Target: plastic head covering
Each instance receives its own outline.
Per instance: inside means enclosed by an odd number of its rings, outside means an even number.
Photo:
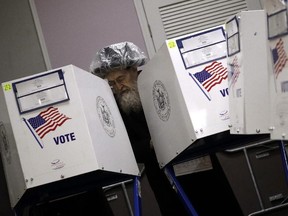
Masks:
[[[131,42],[122,42],[113,44],[103,48],[98,51],[95,56],[91,63],[90,68],[90,72],[93,74],[103,78],[111,71],[117,69],[121,70],[126,69],[132,67],[136,67],[144,65],[147,61],[147,57],[145,56],[144,52],[140,50],[141,49]]]

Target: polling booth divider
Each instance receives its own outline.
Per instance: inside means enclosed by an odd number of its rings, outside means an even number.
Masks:
[[[158,160],[161,167],[166,165],[201,138],[229,130],[228,83],[228,77],[226,64],[226,45],[225,34],[223,25],[209,30],[173,39],[167,40],[158,51],[156,55],[143,67],[138,79],[138,85],[145,115],[151,135]]]
[[[269,75],[268,73],[270,102],[269,104],[270,112],[270,123],[269,127],[272,140],[288,140],[287,132],[288,130],[287,119],[288,121],[287,109],[288,99],[287,95],[288,89],[288,70],[287,65],[288,59],[287,55],[288,49],[288,45],[287,2],[275,1],[275,3],[265,0],[261,0],[266,12],[267,28],[267,34],[269,50]]]
[[[19,216],[24,208],[31,205],[59,198],[89,190],[98,187],[133,178],[139,184],[138,178],[140,174],[126,130],[112,92],[107,82],[73,65],[68,65],[63,67],[2,83],[2,89],[0,94],[1,114],[0,112],[1,151],[10,200],[11,206]],[[135,199],[138,203],[135,212],[139,211],[138,207],[141,202],[138,189]]]
[[[230,119],[230,134],[269,134],[269,125],[270,121],[269,116],[270,111],[269,104],[268,71],[269,73],[269,50],[267,36],[267,27],[266,12],[263,10],[258,10],[254,11],[243,11],[237,14],[226,22],[227,42],[227,63],[229,83],[229,97]]]
[[[287,13],[287,4],[280,1],[272,3],[271,1],[261,0],[264,10],[252,11],[243,11],[237,14],[226,22],[227,42],[227,61],[229,84],[230,130],[230,134],[270,134],[270,141],[279,140],[279,149],[282,156],[285,174],[287,179],[287,155],[284,141],[287,140],[286,134],[288,130],[288,125],[284,122],[287,117],[287,105],[288,73],[288,69],[286,63],[288,60],[286,53],[288,49],[287,42],[288,42]]]
[[[287,57],[283,57],[287,48],[284,48],[283,44],[279,45],[283,36],[283,28],[287,32],[287,4],[280,1],[269,1],[263,0],[261,3],[264,10],[246,11],[240,12],[230,19],[225,22],[227,37],[227,64],[228,70],[230,121],[230,133],[242,135],[255,134],[268,134],[269,138],[265,142],[272,147],[276,140],[278,143],[278,150],[282,160],[283,169],[286,183],[288,183],[287,176],[288,171],[285,132],[287,132],[287,125],[283,124],[283,107],[282,105],[286,103],[285,86],[287,79],[287,72],[286,78],[277,76],[284,70]],[[287,212],[287,208],[285,203],[266,208],[263,203],[262,197],[250,162],[248,158],[247,150],[249,149],[249,145],[240,148],[243,152],[246,158],[248,167],[251,175],[261,208],[259,211],[253,212],[248,215],[260,215],[283,209]],[[262,146],[262,140],[253,144],[252,146]],[[276,64],[278,56],[282,56]]]
[[[278,113],[278,125],[282,124],[280,135],[276,139],[283,139],[287,130],[287,124],[283,123],[288,109],[284,109],[288,97],[283,94],[277,97],[271,96],[279,99],[278,111],[273,112],[273,106],[271,100],[270,86],[276,82],[272,75],[271,53],[269,47],[267,26],[267,13],[263,10],[254,10],[252,11],[242,11],[228,19],[223,26],[219,26],[176,38],[167,40],[143,69],[138,78],[138,86],[143,107],[160,167],[166,171],[173,187],[177,187],[177,191],[191,215],[196,216],[198,214],[177,181],[177,175],[184,175],[198,171],[209,169],[209,159],[204,157],[211,153],[228,149],[265,142],[275,139],[270,135],[272,130],[277,131],[275,124],[271,124],[271,114]],[[280,141],[280,148],[285,172],[287,173],[287,156],[284,143]],[[278,88],[285,92],[287,76],[282,72],[284,82],[280,83]],[[276,42],[270,42],[275,49]]]

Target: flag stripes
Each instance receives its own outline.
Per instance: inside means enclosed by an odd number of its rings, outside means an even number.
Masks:
[[[29,123],[41,139],[47,134],[51,131],[54,131],[57,127],[62,125],[63,123],[69,119],[68,117],[63,114],[59,113],[58,108],[50,107],[47,110],[43,111],[36,116],[29,119],[28,120]]]
[[[240,69],[237,56],[236,55],[234,59],[233,59],[231,67],[232,67],[232,72],[231,77],[229,83],[230,81],[229,85],[229,88],[233,87],[235,85],[240,74]]]
[[[227,70],[227,68],[223,67],[222,63],[220,62],[216,62],[216,61],[211,64],[207,66],[200,72],[194,74],[194,76],[202,85],[208,92],[216,85],[219,84],[228,77]]]
[[[278,42],[277,41],[276,46],[272,51],[273,60],[274,66],[274,73],[276,77],[277,78],[279,74],[280,74],[282,70],[285,66],[288,59],[284,48],[284,43],[282,39],[280,38]]]

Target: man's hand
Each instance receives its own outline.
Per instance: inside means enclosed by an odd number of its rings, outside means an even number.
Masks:
[[[151,139],[150,140],[150,149],[154,149],[153,143]]]

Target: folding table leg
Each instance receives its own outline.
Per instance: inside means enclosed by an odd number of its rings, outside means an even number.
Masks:
[[[280,151],[281,155],[282,161],[283,166],[286,179],[286,183],[288,183],[288,166],[287,157],[287,153],[285,147],[285,145],[283,141],[282,140],[279,144]]]
[[[142,210],[141,199],[141,188],[140,179],[137,175],[134,179],[133,195],[134,199],[134,216],[141,216],[142,214],[141,215]]]
[[[173,170],[172,169],[168,164],[165,168],[164,166],[165,175],[166,174],[170,182],[170,183],[174,189],[176,189],[177,194],[181,200],[184,205],[186,209],[189,214],[189,215],[194,216],[198,216],[197,212],[196,211],[192,205],[189,199],[185,193],[179,182],[176,177]]]

